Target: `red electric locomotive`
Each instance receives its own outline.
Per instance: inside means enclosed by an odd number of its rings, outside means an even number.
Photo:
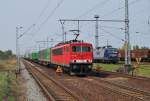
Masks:
[[[85,75],[92,70],[93,51],[92,45],[91,43],[87,43],[82,41],[72,40],[73,41],[69,41],[64,43],[60,43],[56,45],[56,46],[52,48],[51,59],[51,63],[54,64],[62,66],[64,71],[66,71],[70,73],[70,75],[79,74],[79,75],[81,74]]]

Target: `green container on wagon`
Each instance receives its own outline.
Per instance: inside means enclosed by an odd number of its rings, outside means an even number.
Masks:
[[[51,48],[46,48],[48,49],[41,50],[39,53],[39,60],[41,61],[50,62],[51,60]]]
[[[51,49],[49,48],[48,47],[45,51],[44,55],[44,59],[47,61],[50,61],[51,59]]]
[[[34,60],[38,60],[38,53],[37,52],[33,52],[31,55],[31,59]]]

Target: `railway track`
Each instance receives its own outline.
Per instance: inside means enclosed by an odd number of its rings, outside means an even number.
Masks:
[[[125,100],[129,99],[129,101],[149,101],[150,99],[150,93],[140,89],[130,87],[130,86],[125,85],[117,84],[113,82],[101,79],[100,79],[97,77],[90,76],[82,78],[80,77],[71,77],[65,74],[64,77],[65,75],[64,79],[58,80],[60,79],[55,78],[57,81],[63,83],[63,86],[64,85],[71,90],[73,87],[74,89],[74,91],[79,91],[77,92],[76,93],[78,97],[78,98],[82,98],[84,95],[84,92],[86,95],[86,90],[89,91],[89,89],[90,89],[91,93],[96,94],[94,95],[99,96],[99,94],[103,94],[100,92],[102,92],[107,95],[102,95],[105,96],[107,96],[108,93],[108,96],[113,95],[115,96],[112,96],[112,99],[116,99],[112,101],[116,101],[117,98],[118,99],[125,99],[120,101],[127,101]],[[34,68],[36,65],[36,67],[40,67],[44,73],[45,74],[49,73],[42,68],[44,67],[34,63],[32,64]],[[76,86],[80,86],[79,88],[77,88],[72,86],[71,87],[72,83],[69,82],[73,82],[76,81],[75,83],[78,83],[74,85]],[[80,85],[86,85],[90,87],[90,88],[84,89],[80,88],[82,86]],[[67,83],[70,83],[68,86],[67,87]],[[69,79],[66,81],[65,78]],[[78,94],[81,92],[83,94]],[[82,99],[82,101],[85,101],[85,98],[84,100]],[[101,90],[99,88],[103,89],[104,90]],[[90,99],[91,99],[91,97],[87,98]],[[118,75],[116,76],[120,76],[122,75]],[[96,100],[94,101],[98,101],[100,100]],[[100,90],[98,91],[97,91],[98,89]],[[93,100],[95,99],[93,98],[92,98]],[[66,82],[65,83],[64,83],[62,82]],[[98,92],[96,93],[93,92]],[[86,100],[89,101],[91,100]],[[48,89],[47,87],[46,89]],[[107,91],[107,94],[106,93]]]
[[[85,80],[87,83],[91,83],[95,85],[96,86],[100,86],[98,87],[104,88],[104,89],[116,94],[117,94],[122,97],[127,97],[131,100],[132,98],[132,101],[149,101],[150,100],[150,96],[147,96],[147,92],[146,95],[144,91],[144,93],[139,91],[135,89],[136,90],[129,89],[128,87],[120,86],[122,85],[117,85],[113,83],[103,80],[99,80],[92,78],[84,78],[83,81]]]
[[[82,99],[68,89],[63,86],[58,82],[56,81],[52,78],[48,76],[48,75],[44,73],[38,68],[34,65],[29,62],[25,61],[24,62],[24,63],[27,69],[32,75],[37,82],[40,86],[50,101],[83,101]]]
[[[107,71],[99,70],[101,71],[93,70],[95,73],[101,73],[111,75],[124,77],[132,79],[141,80],[148,82],[150,82],[150,78],[146,77],[138,76],[134,76],[127,74],[120,73],[116,72]]]
[[[107,87],[105,88],[112,90],[117,93],[119,93],[125,95],[132,96],[130,97],[136,98],[143,101],[148,101],[143,98],[150,98],[150,92],[145,91],[134,87],[126,86],[128,85],[123,85],[109,81],[104,79],[100,79],[96,77],[87,77],[89,78],[85,78],[85,80],[92,81],[94,81],[91,83],[95,83],[97,85],[104,86],[104,88],[107,84]]]
[[[94,83],[98,84],[98,85],[103,83],[107,85],[118,87],[120,89],[125,89],[122,93],[125,94],[129,95],[130,96],[140,99],[144,101],[149,101],[150,99],[150,92],[136,87],[133,87],[129,85],[125,85],[121,83],[117,82],[113,82],[105,79],[100,79],[97,77],[89,77],[89,79],[94,81]],[[145,83],[150,83],[150,78],[138,76],[134,76],[126,74],[116,73],[117,72],[102,71],[97,72],[99,73],[103,73],[111,75],[115,75],[117,78],[117,76],[120,77],[118,76],[122,77],[127,78],[131,81],[132,80],[137,80],[139,82],[139,86],[141,83],[147,82]],[[148,98],[148,100],[143,99],[145,98]],[[126,91],[125,90],[129,90],[127,91]],[[119,92],[118,90],[117,92]],[[128,91],[130,91],[129,93]]]

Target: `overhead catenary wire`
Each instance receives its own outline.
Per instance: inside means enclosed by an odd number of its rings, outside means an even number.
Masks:
[[[31,25],[25,32],[24,31],[22,35],[21,33],[21,35],[17,37],[18,39],[25,35],[26,33],[27,35],[27,32],[31,30],[35,25],[34,23],[33,25]]]
[[[102,7],[110,1],[112,0],[105,0],[101,2],[99,2],[99,3],[95,5],[91,8],[76,18],[77,19],[81,18],[81,17],[85,16],[96,9],[97,8]],[[81,25],[80,28],[84,26],[82,25]],[[103,6],[100,6],[101,5]],[[87,25],[87,24],[86,23],[86,25]]]
[[[18,37],[21,37],[27,33],[33,28],[36,26],[38,21],[44,13],[46,9],[47,9],[49,5],[51,0],[48,0],[46,3],[46,4],[43,9],[40,13],[35,22],[28,27],[26,31],[25,29],[25,33],[24,31],[23,34]]]
[[[111,0],[102,0],[104,1],[100,2],[99,3],[95,5],[91,8],[76,18],[77,19],[87,15],[88,14],[93,11],[97,8],[102,7],[108,2]],[[100,7],[100,5],[101,5],[101,6]]]
[[[102,30],[106,33],[112,36],[117,39],[122,40],[120,41],[125,41],[125,40],[115,35],[110,32],[105,30],[106,29],[100,29]]]
[[[46,19],[44,20],[43,21],[38,27],[37,25],[37,30],[33,33],[38,33],[44,26],[46,23],[46,21],[47,23],[49,19],[54,15],[56,11],[61,5],[64,1],[65,0],[60,0],[56,5],[54,9],[50,12]],[[47,6],[47,5],[46,5],[42,12],[41,13],[41,14],[45,12],[43,11],[46,10]],[[40,14],[39,17],[41,16]]]
[[[49,19],[54,15],[56,11],[61,5],[64,1],[65,0],[60,0],[57,4],[56,6],[50,13],[45,20],[41,23],[38,31],[46,24],[46,21],[47,23]]]
[[[35,25],[43,15],[48,7],[49,7],[49,5],[51,1],[52,0],[47,0],[47,1],[44,7],[41,11],[38,17],[37,16],[37,20],[35,21]]]
[[[107,16],[108,16],[116,12],[125,8],[123,5],[122,7],[120,7],[116,9],[115,9],[112,11],[101,16],[100,15],[101,18]],[[135,0],[131,2],[130,1],[129,6],[130,6],[137,3],[138,2],[142,0]],[[82,29],[83,26],[87,26],[89,24],[85,24],[80,26]],[[123,30],[122,27],[121,30]]]
[[[100,28],[107,28],[120,30],[126,30],[122,27],[118,27],[110,26],[100,26]]]
[[[40,31],[41,28],[49,19],[55,12],[57,9],[58,7],[59,9],[59,7],[63,2],[65,0],[60,0],[60,2],[58,2],[56,6],[49,15],[46,19],[46,21],[45,19],[39,28],[35,33],[38,33],[36,32]],[[24,35],[33,28],[37,25],[37,22],[36,22],[33,24],[21,35],[18,37],[22,37]],[[43,15],[48,6],[48,4],[47,4],[42,11],[39,16],[38,19]]]
[[[117,8],[108,13],[105,14],[100,17],[105,17],[110,15],[116,12],[125,8],[124,6]],[[135,0],[131,2],[130,1],[129,6],[130,6],[137,3],[138,2],[142,0]]]

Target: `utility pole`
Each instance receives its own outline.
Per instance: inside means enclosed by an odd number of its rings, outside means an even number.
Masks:
[[[129,13],[128,4],[128,0],[125,0],[125,46],[126,44],[125,51],[125,70],[128,70],[126,69],[131,66],[131,57],[130,54],[131,56],[130,51],[130,40],[129,27]],[[128,71],[124,71],[126,72]]]
[[[65,42],[66,40],[66,35],[64,27],[65,21],[61,21],[60,19],[60,22],[62,26],[62,41]]]
[[[51,48],[53,45],[53,41],[54,41],[52,37],[51,39]]]
[[[107,38],[107,48],[109,46],[109,42]]]
[[[125,0],[125,46],[126,44],[125,53],[125,64],[126,66],[130,66],[131,65],[131,61],[130,50],[130,39],[129,26],[129,11],[128,4],[128,0]]]
[[[16,67],[16,73],[20,73],[20,53],[19,50],[20,52],[19,45],[19,34],[18,36],[19,32],[19,29],[22,29],[24,27],[16,27],[16,58],[17,62]]]
[[[78,35],[80,32],[80,21],[78,19],[77,23],[78,21],[78,30],[77,28],[78,31]]]
[[[39,43],[39,52],[41,48],[41,47]]]
[[[96,32],[95,39],[95,48],[98,48],[99,46],[99,29],[98,31],[99,25],[98,24],[99,20],[98,22],[99,17],[100,16],[96,15],[93,17],[97,20],[96,21],[95,29],[96,27],[95,32]]]
[[[23,33],[19,35],[19,30],[23,28],[24,27],[19,26],[21,27],[16,27],[16,53],[17,65],[16,72],[19,73],[20,73],[20,52],[19,43],[19,39],[25,35],[25,33],[26,35],[28,31],[32,29],[35,25],[34,23],[33,25],[32,25]]]
[[[47,48],[49,48],[49,38],[47,36]]]

